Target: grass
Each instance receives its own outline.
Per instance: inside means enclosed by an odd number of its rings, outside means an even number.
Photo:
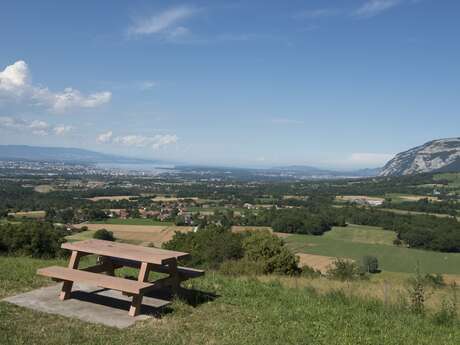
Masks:
[[[444,173],[440,174],[436,174],[433,179],[436,181],[445,180],[449,181],[448,182],[448,186],[451,188],[458,189],[460,188],[460,173]]]
[[[221,345],[240,344],[329,344],[379,344],[383,345],[416,344],[425,345],[432,344],[455,345],[460,342],[460,323],[440,326],[434,323],[431,317],[412,314],[402,307],[386,306],[374,300],[352,297],[337,291],[330,292],[323,295],[319,294],[301,280],[301,284],[296,287],[289,287],[285,281],[294,282],[294,278],[271,278],[263,282],[258,279],[230,278],[211,273],[205,277],[191,281],[187,287],[216,294],[218,298],[193,307],[185,302],[176,300],[162,317],[139,322],[135,326],[121,330],[54,315],[36,312],[0,301],[0,344],[44,344],[48,345],[77,343],[86,344],[157,344],[161,345],[196,344],[217,344]],[[49,281],[35,276],[35,269],[64,261],[0,257],[0,271],[9,273],[0,275],[0,295],[4,296],[50,283]]]
[[[22,212],[17,212],[10,214],[16,218],[30,218],[34,219],[39,218],[43,218],[46,216],[46,212],[44,211],[26,211]]]
[[[152,225],[165,226],[170,226],[175,225],[171,222],[162,222],[157,220],[146,218],[131,218],[127,219],[111,218],[113,219],[109,219],[101,221],[93,221],[90,223],[99,224],[105,224],[126,225]]]
[[[329,232],[322,236],[300,235],[293,235],[286,238],[285,240],[289,248],[296,253],[305,253],[337,257],[347,257],[355,260],[359,260],[366,255],[372,255],[377,257],[381,268],[385,271],[413,273],[418,261],[422,270],[428,273],[460,274],[460,254],[456,253],[445,253],[428,251],[394,246],[389,244],[390,239],[395,233],[377,228],[369,229],[369,234],[365,235],[363,233],[365,227],[359,227],[353,226],[349,228],[335,228]]]

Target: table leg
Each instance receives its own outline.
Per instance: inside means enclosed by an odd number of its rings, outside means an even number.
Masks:
[[[65,281],[63,284],[60,294],[59,299],[63,301],[64,300],[68,299],[70,296],[73,284],[73,282],[71,281]],[[81,253],[77,251],[72,251],[68,267],[72,269],[78,269]]]
[[[141,308],[143,296],[144,295],[140,294],[138,295],[134,295],[133,298],[130,308],[129,312],[129,316],[135,316],[139,314]],[[149,263],[142,262],[139,272],[138,279],[139,282],[144,282],[148,281],[149,271],[150,273],[150,267]]]
[[[177,260],[173,260],[168,263],[168,267],[169,273],[171,280],[171,285],[172,293],[176,295],[179,293],[180,287],[180,278],[178,273],[177,264]]]

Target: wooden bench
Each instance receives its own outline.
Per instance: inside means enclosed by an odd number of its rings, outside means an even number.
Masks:
[[[64,300],[70,298],[73,282],[80,282],[96,286],[119,291],[133,297],[129,313],[130,317],[137,315],[140,311],[144,294],[149,291],[169,287],[174,295],[180,291],[180,282],[187,279],[201,276],[205,273],[200,270],[177,266],[177,260],[187,257],[188,253],[132,245],[128,244],[92,239],[69,243],[64,243],[61,247],[72,251],[69,262],[68,268],[54,266],[37,270],[38,274],[63,282],[59,299]],[[137,281],[114,276],[114,270],[124,266],[139,268]],[[80,258],[87,255],[97,255],[102,258],[96,265],[81,269],[78,269]],[[167,277],[152,282],[148,282],[150,270],[168,274]]]
[[[103,275],[83,270],[74,269],[57,266],[53,266],[45,268],[38,269],[37,274],[51,278],[54,280],[68,282],[72,283],[75,282],[85,283],[94,286],[120,291],[125,294],[133,296],[133,298],[129,312],[129,316],[135,316],[139,313],[144,293],[161,286],[161,281],[153,283],[125,279],[108,275]],[[68,294],[61,294],[59,299],[64,300],[68,298]],[[165,305],[171,303],[168,301],[160,300]]]
[[[199,277],[205,274],[204,270],[195,269],[181,266],[177,266],[177,273],[180,279],[180,281],[184,281],[190,279]],[[108,260],[110,261],[114,268],[127,267],[136,268],[140,268],[140,263],[135,261],[117,258],[113,257],[109,257]],[[169,267],[164,265],[150,264],[150,270],[155,272],[169,274]]]

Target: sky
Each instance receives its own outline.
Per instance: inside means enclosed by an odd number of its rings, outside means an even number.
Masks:
[[[310,165],[327,168],[350,169],[381,166],[395,154],[433,139],[460,136],[460,2],[456,0],[396,0],[210,1],[11,1],[1,0],[0,23],[0,144],[23,144],[41,146],[76,147],[128,156],[197,164],[258,167],[290,165]]]

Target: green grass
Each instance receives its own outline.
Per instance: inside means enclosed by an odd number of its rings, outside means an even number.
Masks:
[[[443,173],[441,174],[436,174],[433,178],[435,181],[446,180],[449,182],[449,187],[452,188],[459,189],[460,187],[460,173]]]
[[[372,255],[377,257],[381,268],[386,271],[398,272],[413,273],[418,261],[424,272],[435,273],[460,274],[460,254],[456,253],[444,253],[399,247],[390,245],[390,241],[394,236],[394,232],[376,229],[370,229],[368,235],[363,237],[364,227],[351,226],[348,230],[352,233],[347,234],[347,228],[335,228],[329,232],[322,236],[298,235],[289,236],[285,240],[289,248],[296,253],[305,253],[337,257],[346,257],[358,260],[367,255]]]
[[[219,345],[242,344],[299,344],[356,345],[373,344],[390,345],[409,344],[430,345],[434,344],[457,345],[460,341],[460,324],[456,322],[450,326],[437,326],[430,316],[419,316],[411,313],[401,307],[383,306],[380,302],[348,297],[339,292],[319,295],[310,288],[288,288],[276,281],[263,283],[255,279],[229,278],[211,272],[206,277],[194,280],[186,286],[219,295],[214,301],[205,302],[194,307],[184,302],[176,300],[162,317],[139,322],[135,326],[122,330],[91,324],[75,319],[37,312],[0,301],[0,344],[42,344],[46,345],[65,344],[156,344],[160,345],[195,344],[215,344]],[[35,276],[35,269],[64,261],[0,257],[0,271],[8,273],[0,275],[0,295],[4,296],[49,283],[49,281]]]
[[[147,225],[164,226],[168,226],[175,225],[171,222],[162,222],[157,220],[146,218],[121,219],[117,218],[112,218],[114,219],[109,219],[102,221],[91,221],[91,223],[96,224],[105,224],[126,225]]]
[[[332,240],[336,240],[360,243],[379,244],[393,245],[393,242],[397,235],[393,232],[384,230],[379,227],[367,226],[350,224],[346,227],[335,227],[330,231],[325,233],[322,237]]]

